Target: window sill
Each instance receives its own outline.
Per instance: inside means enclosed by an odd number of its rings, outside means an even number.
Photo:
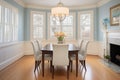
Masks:
[[[3,48],[11,46],[16,45],[20,43],[23,43],[23,41],[18,41],[14,42],[2,43],[0,44],[0,48]]]

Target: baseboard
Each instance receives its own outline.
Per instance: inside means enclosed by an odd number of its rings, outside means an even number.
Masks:
[[[0,70],[4,69],[6,67],[14,62],[22,57],[23,57],[23,53],[21,53],[13,57],[11,57],[11,58],[4,61],[5,62],[0,63]]]

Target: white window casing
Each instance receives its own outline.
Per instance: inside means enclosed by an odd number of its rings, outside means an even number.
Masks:
[[[46,19],[45,12],[35,11],[31,11],[31,27],[30,31],[31,29],[30,34],[31,40],[34,39],[38,39],[42,40],[45,39],[45,34],[46,36],[45,32],[45,28],[46,24],[45,26],[46,22]]]
[[[81,11],[81,12],[78,12],[78,30],[77,31],[78,31],[78,39],[83,39],[84,40],[85,39],[85,40],[90,40],[90,41],[93,41],[94,40],[94,16],[93,17],[94,13],[93,13],[93,10],[90,10],[90,11]],[[88,34],[89,34],[89,39],[87,39],[87,37],[85,38],[85,36],[84,35],[82,35],[83,33],[82,33],[82,29],[84,29],[85,26],[87,25],[84,25],[84,22],[86,24],[85,20],[81,20],[81,16],[85,17],[85,15],[89,15],[89,18],[86,18],[86,21],[88,21],[88,23],[90,23],[90,24],[88,24],[89,27],[90,27],[90,32],[88,31]],[[88,36],[88,35],[87,36]]]
[[[67,39],[71,40],[69,39],[75,39],[76,35],[75,37],[76,34],[76,30],[75,32],[76,28],[76,17],[75,12],[70,12],[69,16],[65,17],[67,18],[62,22],[62,31],[66,33],[66,30],[67,32],[68,33],[72,35],[68,36],[67,35],[67,34],[66,35],[65,39],[67,40]],[[54,22],[50,21],[52,20],[51,16],[52,17],[49,12],[47,15],[48,17],[48,21],[47,19],[48,23],[48,32],[47,30],[48,34],[47,32],[48,36],[48,40],[49,38],[51,40],[52,38],[52,40],[56,38],[54,35],[54,33],[53,29],[56,28],[57,28],[55,32],[59,32],[60,30],[60,25],[59,21],[56,21],[55,19],[55,25]],[[67,28],[68,26],[68,30]],[[71,18],[70,19],[70,17],[71,17]],[[51,19],[50,20],[50,18],[51,18]],[[71,19],[73,20],[70,20]],[[71,21],[72,21],[72,22],[71,23]],[[65,28],[66,28],[66,29],[65,30]]]

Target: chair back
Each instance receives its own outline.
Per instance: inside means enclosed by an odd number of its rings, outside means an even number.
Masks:
[[[52,65],[57,66],[57,65],[60,66],[65,66],[69,65],[69,61],[68,50],[68,45],[66,44],[53,44],[53,58]]]
[[[42,48],[42,45],[40,40],[36,40],[39,50],[41,51]],[[41,53],[42,53],[43,52],[41,52]]]
[[[81,39],[78,40],[78,46],[80,50],[82,45],[83,40]]]
[[[83,56],[85,58],[86,58],[87,50],[88,45],[89,41],[83,41],[81,47],[80,52],[79,50],[79,54]]]
[[[40,52],[38,45],[36,41],[31,41],[32,47],[33,47],[34,55],[35,60],[39,60],[39,56],[41,55]]]

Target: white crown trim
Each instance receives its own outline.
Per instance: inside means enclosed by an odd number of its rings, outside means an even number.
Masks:
[[[28,8],[32,8],[39,9],[51,9],[52,7],[51,6],[47,7],[49,6],[44,6],[31,4],[28,4],[24,7]]]
[[[23,7],[25,7],[25,3],[21,0],[14,0],[14,1]]]
[[[89,5],[75,6],[68,7],[71,9],[87,9],[92,8],[99,7],[111,1],[112,0],[102,0],[98,2],[99,3]],[[21,0],[13,0],[16,2],[20,5],[27,8],[31,8],[42,9],[51,9],[53,7],[51,6],[52,7],[48,6],[43,6],[31,4],[25,4],[25,2]]]
[[[97,3],[97,7],[99,7],[111,1],[112,0],[102,0]]]
[[[73,10],[78,9],[85,9],[96,8],[98,6],[95,4],[91,4],[93,5],[85,5],[79,6],[75,6],[71,7],[73,6],[69,7],[71,9],[75,9]]]
[[[93,5],[87,5],[79,6],[75,6],[71,7],[73,6],[67,8],[72,9],[85,9],[94,8],[98,6],[95,4],[91,4]],[[27,8],[31,8],[40,9],[51,9],[53,7],[42,6],[30,4],[26,5]]]

